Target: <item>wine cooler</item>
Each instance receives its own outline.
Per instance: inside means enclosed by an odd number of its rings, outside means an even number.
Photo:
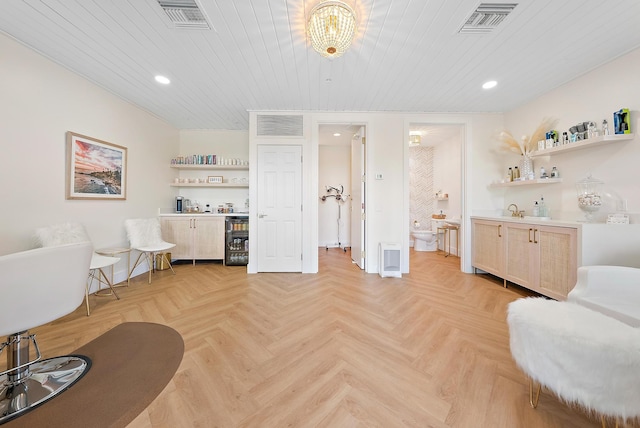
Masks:
[[[248,262],[249,246],[248,236],[249,232],[249,223],[247,217],[236,217],[230,216],[226,218],[226,244],[225,265],[247,265]]]

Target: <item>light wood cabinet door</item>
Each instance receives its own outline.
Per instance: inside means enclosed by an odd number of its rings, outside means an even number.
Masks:
[[[564,300],[575,285],[577,277],[577,229],[565,227],[537,226],[538,255],[539,277],[537,287],[540,293],[559,300]]]
[[[546,226],[531,224],[505,223],[505,279],[514,283],[558,300],[565,300],[568,293],[575,284],[577,272],[577,228]]]
[[[225,253],[225,221],[224,217],[195,217],[193,223],[194,244],[193,259],[224,259]]]
[[[483,220],[474,220],[472,222],[472,265],[473,267],[503,278],[504,254],[504,243],[502,231],[502,222]]]
[[[203,259],[220,260],[224,259],[225,251],[225,221],[224,217],[204,217],[192,216],[186,217],[170,216],[161,218],[161,223],[163,238],[168,242],[175,243],[176,247],[171,250],[173,259],[186,260],[192,260],[194,264],[196,259]]]
[[[171,249],[172,257],[174,259],[192,259],[193,247],[193,236],[191,227],[192,219],[190,218],[172,217],[161,217],[161,226],[163,238],[166,241],[177,245]]]
[[[535,225],[504,222],[504,238],[506,242],[505,251],[505,270],[504,279],[530,289],[537,289],[538,264],[537,257],[537,233]]]
[[[506,222],[472,219],[472,266],[500,277],[506,280],[558,300],[565,300],[568,293],[575,285],[577,273],[577,227],[548,226],[516,222]]]

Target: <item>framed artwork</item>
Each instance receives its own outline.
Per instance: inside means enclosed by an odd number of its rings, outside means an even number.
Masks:
[[[207,183],[212,184],[219,184],[223,182],[223,176],[208,176]]]
[[[67,131],[67,148],[66,199],[109,199],[126,200],[126,182],[127,148],[90,137]]]

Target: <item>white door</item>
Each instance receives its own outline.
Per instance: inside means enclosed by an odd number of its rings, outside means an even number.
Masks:
[[[361,269],[365,268],[365,178],[365,147],[366,139],[364,136],[365,129],[363,126],[355,137],[351,141],[351,194],[352,198],[351,209],[351,255],[352,259]]]
[[[259,145],[257,152],[258,161],[257,168],[258,181],[257,192],[257,211],[258,215],[257,224],[257,272],[302,272],[302,150],[301,146],[265,145]]]

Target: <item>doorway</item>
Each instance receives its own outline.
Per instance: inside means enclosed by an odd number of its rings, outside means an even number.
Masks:
[[[445,124],[409,123],[409,129],[409,230],[411,235],[409,239],[410,250],[414,257],[410,257],[410,261],[415,261],[422,253],[416,250],[413,230],[430,231],[435,233],[436,245],[420,245],[422,250],[437,251],[450,250],[452,256],[461,256],[462,229],[451,233],[444,249],[444,233],[438,233],[437,226],[433,222],[433,216],[445,216],[445,220],[460,221],[463,211],[463,152],[465,127],[461,124]]]
[[[365,220],[364,213],[365,183],[363,179],[365,168],[365,126],[361,124],[345,123],[319,124],[318,155],[318,195],[320,199],[318,207],[318,239],[319,251],[340,251],[345,253],[345,259],[350,260],[361,269],[365,268],[364,246],[365,238]]]

